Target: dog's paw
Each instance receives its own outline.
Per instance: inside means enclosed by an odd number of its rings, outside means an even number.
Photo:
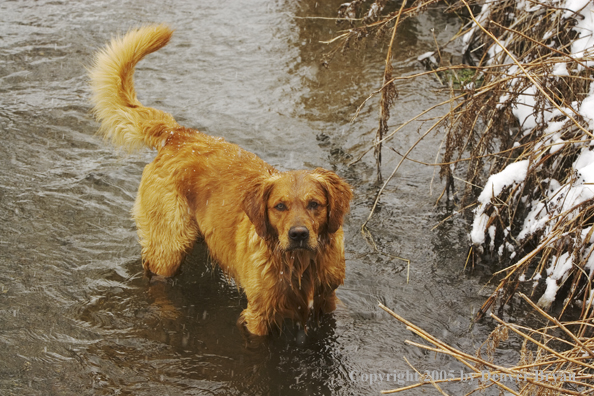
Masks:
[[[155,284],[166,284],[169,282],[170,278],[156,274],[152,272],[147,268],[145,268],[144,271],[144,275],[148,280],[150,285]]]

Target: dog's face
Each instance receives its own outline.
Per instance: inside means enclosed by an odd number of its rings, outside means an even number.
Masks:
[[[259,236],[269,240],[276,240],[280,249],[287,251],[302,249],[313,251],[317,250],[320,236],[336,232],[342,225],[343,217],[348,210],[352,194],[350,186],[332,172],[319,168],[313,171],[294,171],[277,174],[266,179],[260,180],[247,192],[244,201],[244,210],[254,225]]]
[[[285,174],[272,182],[266,205],[269,226],[278,238],[280,248],[285,251],[299,249],[316,250],[320,231],[327,227],[328,200],[327,195],[321,185],[310,174],[293,172]]]

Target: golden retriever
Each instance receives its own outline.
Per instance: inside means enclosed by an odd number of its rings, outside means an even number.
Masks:
[[[147,272],[169,277],[176,274],[186,253],[190,250],[198,237],[204,238],[212,258],[246,293],[248,304],[238,320],[253,335],[267,335],[275,327],[280,328],[284,319],[298,320],[305,327],[309,316],[334,311],[336,304],[335,289],[344,282],[345,263],[342,224],[344,215],[348,212],[352,193],[350,186],[333,172],[321,169],[280,172],[254,154],[224,140],[178,125],[171,115],[156,109],[145,107],[137,100],[133,79],[135,65],[145,56],[165,46],[172,36],[172,30],[164,25],[153,25],[130,31],[123,38],[116,38],[104,49],[97,54],[90,72],[95,117],[101,122],[100,133],[117,145],[131,149],[146,145],[157,150],[156,159],[145,167],[133,211],[142,250],[143,266]]]

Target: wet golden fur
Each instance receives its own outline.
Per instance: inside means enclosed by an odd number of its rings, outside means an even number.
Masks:
[[[98,53],[90,73],[95,115],[101,123],[101,133],[115,144],[131,149],[147,146],[158,150],[156,159],[145,167],[133,211],[142,248],[143,265],[147,271],[164,276],[175,276],[184,257],[199,236],[204,238],[212,257],[236,282],[245,292],[249,305],[241,314],[240,321],[250,333],[263,336],[285,319],[297,320],[305,325],[311,312],[316,315],[334,310],[336,304],[335,289],[344,282],[345,271],[342,220],[349,207],[352,194],[350,187],[333,172],[322,169],[280,172],[253,154],[225,141],[178,125],[172,116],[159,110],[145,107],[137,100],[133,81],[134,67],[144,56],[161,48],[169,42],[172,32],[166,25],[155,25],[131,31],[122,38],[116,38],[103,50]]]

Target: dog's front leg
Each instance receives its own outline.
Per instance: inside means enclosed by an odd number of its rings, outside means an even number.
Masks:
[[[248,307],[242,311],[238,320],[238,325],[244,327],[250,334],[258,336],[267,336],[270,332],[270,320],[265,315],[260,312],[256,311],[252,305],[248,303]]]
[[[321,315],[331,313],[336,309],[337,303],[339,301],[335,294],[335,290],[328,291],[328,289],[324,290],[318,290],[314,297],[313,308],[313,312],[315,321],[319,324],[320,318]]]

